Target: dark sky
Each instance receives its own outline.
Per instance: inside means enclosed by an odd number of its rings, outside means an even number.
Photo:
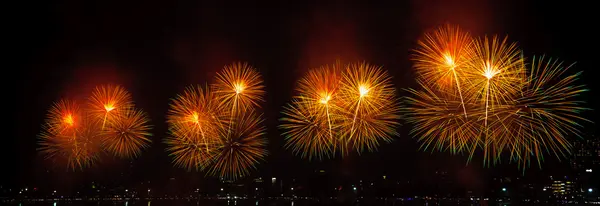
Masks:
[[[106,1],[43,1],[39,3],[24,2],[7,9],[17,13],[8,19],[13,29],[5,30],[12,38],[5,39],[13,48],[8,49],[10,66],[4,69],[5,88],[16,94],[7,101],[16,104],[8,110],[13,115],[3,121],[15,126],[6,125],[11,133],[4,135],[0,149],[3,173],[0,184],[33,184],[54,178],[36,152],[36,138],[49,106],[59,98],[87,95],[93,86],[106,83],[116,83],[125,86],[132,94],[137,106],[148,112],[152,120],[154,137],[152,147],[133,163],[133,176],[140,180],[166,178],[179,175],[201,177],[200,173],[187,173],[180,169],[173,168],[161,141],[166,135],[165,117],[170,98],[190,84],[207,84],[224,65],[236,61],[246,61],[258,68],[265,80],[267,95],[263,109],[266,119],[270,155],[254,174],[285,176],[301,175],[318,168],[330,168],[340,176],[378,175],[383,174],[411,177],[422,175],[426,171],[447,170],[481,180],[487,176],[499,172],[518,173],[515,165],[501,166],[485,170],[477,160],[465,168],[466,157],[418,151],[418,143],[407,135],[408,125],[404,125],[399,129],[402,136],[392,143],[382,146],[378,152],[321,162],[309,163],[282,149],[283,139],[277,126],[282,106],[290,100],[295,82],[308,68],[331,63],[338,59],[347,62],[364,61],[383,66],[392,75],[400,96],[407,95],[400,89],[415,86],[414,76],[409,59],[410,50],[423,32],[445,23],[456,24],[476,35],[490,34],[509,35],[510,40],[517,41],[527,56],[544,54],[561,59],[568,63],[577,62],[574,70],[585,70],[582,81],[593,90],[584,97],[593,109],[598,102],[598,84],[594,77],[597,69],[597,51],[588,52],[598,44],[590,5],[574,5],[576,1],[542,2],[500,1],[495,2],[474,0],[460,1],[423,0],[397,1],[372,5],[358,5],[339,2],[308,5],[279,3],[212,5],[193,2],[143,1],[137,2],[104,0]],[[111,177],[127,169],[127,162],[108,162],[94,167],[87,177]],[[594,133],[593,124],[586,124],[586,133]],[[585,114],[590,120],[597,121],[593,111]],[[545,170],[561,167],[550,163]],[[16,77],[6,72],[18,72]]]

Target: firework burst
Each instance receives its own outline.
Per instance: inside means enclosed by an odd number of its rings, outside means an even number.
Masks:
[[[212,142],[216,141],[220,129],[224,124],[222,112],[220,112],[218,103],[215,100],[214,94],[208,89],[204,89],[201,87],[187,87],[183,94],[179,95],[172,101],[167,118],[171,135],[166,141],[169,146],[167,149],[174,158],[174,164],[189,169],[195,168],[202,169],[206,162],[211,159]],[[197,151],[195,150],[202,147],[205,151]]]
[[[444,66],[439,56],[441,50],[434,46],[440,34],[435,38],[427,37],[425,43],[421,42],[422,48],[417,50],[415,66],[418,70],[421,91],[411,89],[407,90],[415,97],[406,97],[407,106],[405,110],[407,120],[415,125],[411,134],[417,136],[425,149],[433,148],[441,150],[450,150],[452,154],[468,151],[470,161],[477,149],[482,148],[483,154],[484,166],[499,163],[504,152],[510,153],[510,161],[516,162],[524,169],[529,166],[532,159],[536,159],[540,167],[546,152],[552,154],[560,159],[568,154],[571,146],[567,136],[572,135],[579,136],[579,121],[587,121],[578,114],[585,109],[577,97],[587,90],[581,85],[575,85],[580,73],[566,75],[567,68],[554,59],[534,58],[530,65],[525,64],[525,59],[515,43],[508,43],[507,38],[501,39],[494,37],[473,40],[472,50],[461,64],[461,70],[455,70],[462,89],[462,95],[439,85],[439,79],[447,79],[441,74],[432,69]],[[461,109],[465,115],[459,115]]]
[[[151,142],[149,138],[152,134],[148,131],[152,128],[148,125],[149,121],[147,116],[143,111],[135,109],[129,109],[131,110],[124,111],[122,115],[109,123],[103,136],[103,144],[105,148],[116,156],[123,158],[130,158],[139,156],[142,150],[148,147]]]
[[[81,110],[79,106],[75,101],[67,100],[60,100],[53,105],[49,111],[46,121],[45,130],[50,134],[55,134],[70,133],[74,132],[76,128],[81,127],[81,122],[83,115]]]
[[[78,168],[82,170],[87,167],[94,165],[102,154],[107,151],[124,158],[137,157],[140,153],[142,148],[147,148],[150,142],[147,136],[150,136],[147,116],[140,110],[134,109],[130,95],[121,86],[106,85],[96,87],[88,101],[88,107],[80,107],[75,101],[65,100],[58,101],[50,108],[46,121],[42,126],[42,131],[39,137],[39,151],[45,158],[57,163],[66,164],[68,168],[74,169]]]
[[[471,61],[473,49],[473,41],[469,33],[461,31],[460,28],[449,25],[444,26],[434,32],[426,34],[424,39],[418,41],[418,47],[415,51],[413,59],[415,63],[414,66],[421,78],[426,81],[422,83],[431,83],[436,85],[441,90],[453,93],[458,93],[465,118],[468,117],[465,105],[460,81],[464,74],[465,67],[467,62]]]
[[[257,115],[253,112],[245,112],[236,117],[236,123],[232,127],[227,126],[224,128],[231,128],[231,133],[225,130],[221,130],[221,134],[216,145],[215,151],[216,155],[214,156],[210,171],[211,174],[220,176],[221,178],[232,179],[234,180],[249,175],[251,169],[256,169],[255,165],[262,161],[267,154],[265,148],[268,141],[264,138],[265,128],[261,125],[262,119],[260,115]]]
[[[343,118],[341,127],[343,132],[344,141],[360,153],[365,148],[371,151],[375,150],[381,140],[388,142],[392,140],[392,136],[397,136],[396,127],[398,125],[399,113],[399,106],[395,94],[395,90],[391,83],[391,77],[383,70],[379,67],[364,63],[359,64],[350,64],[346,69],[342,76],[339,95],[340,99],[339,107],[343,108],[340,116]]]
[[[38,143],[40,146],[38,149],[45,158],[52,160],[52,162],[66,165],[68,169],[74,170],[78,168],[81,170],[92,165],[97,162],[100,149],[99,134],[97,130],[100,126],[94,121],[90,121],[87,115],[79,111],[76,103],[71,101],[59,101],[50,109],[48,121],[42,128]]]
[[[584,86],[575,84],[582,72],[571,74],[565,74],[571,66],[564,66],[559,60],[546,59],[542,57],[533,59],[530,68],[527,78],[527,85],[513,103],[506,105],[502,114],[503,121],[497,121],[495,128],[504,134],[498,140],[510,150],[511,160],[517,161],[522,168],[529,166],[532,158],[536,158],[539,167],[544,159],[544,151],[554,155],[559,159],[567,157],[572,146],[568,139],[569,135],[579,136],[579,129],[581,125],[576,121],[590,121],[583,118],[578,114],[588,108],[581,106],[584,102],[577,99],[579,95],[587,91]]]
[[[428,150],[437,150],[444,151],[448,150],[453,154],[461,153],[465,151],[471,152],[475,149],[473,146],[478,144],[479,138],[477,117],[475,115],[480,108],[476,105],[471,104],[467,106],[472,115],[469,117],[464,117],[463,110],[465,105],[460,101],[458,97],[451,98],[446,94],[437,90],[437,87],[431,87],[426,84],[419,82],[424,89],[420,91],[412,89],[407,90],[416,97],[405,97],[407,107],[403,109],[406,113],[406,120],[414,125],[411,134],[419,137],[418,141],[422,142],[421,149]]]
[[[338,62],[336,64],[323,66],[317,69],[310,70],[305,77],[300,80],[297,89],[299,95],[294,98],[293,103],[289,105],[285,108],[283,114],[286,116],[281,119],[283,123],[279,126],[287,131],[283,133],[287,138],[286,147],[293,148],[294,153],[299,154],[304,158],[308,157],[310,161],[314,156],[321,160],[325,157],[330,157],[335,154],[336,146],[340,141],[337,129],[338,125],[337,109],[337,95],[341,78],[340,74],[343,68],[342,63]]]
[[[507,37],[501,40],[496,37],[491,38],[485,37],[486,38],[476,40],[474,44],[475,49],[473,59],[469,63],[465,78],[469,80],[468,92],[473,99],[473,101],[480,102],[484,109],[483,124],[483,130],[481,132],[485,163],[489,164],[490,160],[499,158],[502,149],[492,145],[496,139],[488,129],[488,122],[490,121],[490,113],[492,115],[504,105],[512,101],[517,93],[522,89],[525,83],[523,76],[525,69],[521,52],[517,47],[516,43],[508,43]],[[497,116],[491,119],[498,120]]]
[[[198,133],[191,130],[186,126],[181,124],[176,124],[171,126],[170,127],[170,136],[165,139],[165,143],[167,144],[167,151],[173,159],[173,164],[178,167],[184,168],[190,171],[194,169],[198,171],[203,170],[209,165],[216,154],[215,150],[216,146],[216,141],[213,139],[203,139],[198,134]]]
[[[133,104],[131,99],[131,95],[122,87],[117,85],[103,85],[95,88],[89,101],[89,111],[92,117],[102,122],[102,128],[103,130],[107,121],[111,121],[118,118],[124,112],[132,108]]]
[[[263,101],[264,89],[262,78],[255,68],[246,63],[238,63],[240,62],[225,66],[223,70],[216,75],[216,83],[213,85],[217,100],[222,107],[230,109],[232,114],[239,112],[243,112],[253,107],[260,107],[259,103]]]
[[[323,105],[319,102],[316,102],[311,99],[307,100],[299,98],[295,98],[291,104],[284,108],[283,113],[285,117],[281,118],[282,123],[279,127],[285,130],[282,134],[286,136],[286,148],[292,148],[293,152],[301,156],[310,160],[314,157],[320,159],[332,157],[335,153],[336,145],[339,144],[337,123],[332,124],[331,116],[336,116],[329,113],[328,108],[323,109]]]
[[[338,61],[336,64],[309,71],[305,77],[300,80],[297,90],[298,94],[289,105],[284,108],[282,122],[279,127],[283,129],[286,137],[286,147],[291,148],[293,152],[304,158],[316,158],[320,159],[332,157],[339,151],[345,157],[351,148],[361,153],[365,148],[371,151],[375,150],[382,141],[391,141],[393,135],[397,135],[395,130],[399,116],[399,106],[388,75],[380,68],[365,63],[361,64],[341,65]]]

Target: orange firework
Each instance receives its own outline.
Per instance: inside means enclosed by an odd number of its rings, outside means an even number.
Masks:
[[[225,66],[221,72],[217,74],[217,80],[214,85],[217,100],[222,107],[230,109],[232,114],[238,112],[242,112],[252,107],[259,107],[259,102],[263,101],[264,89],[263,82],[259,73],[247,63],[238,63],[240,62]]]
[[[337,94],[339,87],[341,77],[340,74],[344,66],[339,62],[337,62],[331,66],[327,65],[323,66],[317,69],[310,70],[305,77],[300,80],[297,89],[296,89],[303,98],[326,105],[334,100]]]
[[[103,130],[107,121],[111,121],[115,118],[119,117],[122,113],[133,107],[131,96],[123,87],[116,85],[101,85],[103,86],[96,87],[93,92],[89,102],[90,112],[93,118],[102,121],[102,128]]]
[[[454,93],[457,92],[461,102],[464,116],[467,117],[467,112],[463,98],[461,84],[465,84],[461,80],[463,76],[465,67],[472,57],[473,47],[473,41],[469,33],[461,31],[458,27],[447,25],[431,33],[426,34],[423,40],[418,40],[418,47],[415,51],[414,59],[415,63],[414,66],[422,79],[427,80],[422,83],[434,83],[442,90]]]
[[[231,126],[226,128],[231,128],[230,132],[223,129],[216,145],[215,152],[216,154],[211,165],[210,173],[228,179],[237,179],[249,175],[251,169],[255,169],[259,161],[263,160],[267,153],[265,148],[267,143],[267,139],[263,137],[265,129],[261,124],[262,120],[261,116],[251,112],[241,113],[236,117],[236,123]]]
[[[151,141],[148,137],[152,135],[149,131],[151,127],[148,124],[149,120],[146,114],[140,110],[132,109],[123,112],[120,117],[110,122],[106,128],[106,132],[104,133],[103,144],[105,148],[116,156],[123,158],[130,158],[139,156],[143,148],[147,148]]]
[[[217,137],[220,129],[225,122],[222,120],[224,115],[215,99],[213,93],[200,87],[188,87],[182,95],[178,95],[171,103],[168,116],[167,116],[171,137],[166,141],[169,146],[168,150],[174,158],[174,162],[176,165],[190,169],[194,168],[201,169],[205,161],[211,158],[206,155],[211,153],[212,148],[211,146]],[[195,150],[202,147],[205,151],[197,151]]]
[[[46,130],[51,134],[55,134],[70,133],[74,132],[76,127],[81,127],[80,123],[83,114],[79,106],[75,101],[67,100],[61,100],[53,104],[50,110],[46,122]]]
[[[360,64],[350,64],[343,73],[340,85],[339,98],[339,106],[341,109],[340,117],[344,119],[341,126],[342,136],[346,144],[350,145],[360,153],[366,147],[369,151],[373,151],[378,147],[380,140],[388,142],[392,140],[392,136],[397,136],[396,128],[398,124],[399,114],[399,106],[395,94],[395,90],[391,82],[391,77],[383,70],[379,67],[363,63]]]
[[[39,137],[39,143],[40,147],[38,150],[44,155],[46,159],[50,159],[54,162],[66,164],[67,168],[75,170],[77,168],[81,169],[93,165],[98,159],[98,153],[100,150],[98,126],[94,121],[90,121],[84,113],[79,111],[78,107],[75,102],[67,101],[60,101],[51,108],[46,123],[42,128],[43,130]]]

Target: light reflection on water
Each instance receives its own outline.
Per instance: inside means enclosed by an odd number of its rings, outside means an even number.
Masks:
[[[55,202],[27,202],[19,203],[15,202],[7,205],[18,206],[58,206],[56,205],[65,206],[152,206],[215,206],[238,206],[265,205],[269,206],[273,205],[280,206],[297,206],[320,205],[330,205],[335,202],[317,202],[306,200],[296,200],[292,201],[288,200],[199,200],[137,200],[130,200],[128,201],[79,201],[65,202],[61,201]],[[398,201],[361,201],[360,202],[350,203],[346,205],[354,205],[359,206],[368,205],[391,206],[414,205],[442,205],[441,202],[431,201],[404,201],[406,202]],[[466,205],[480,205],[478,204],[470,204],[465,201]],[[446,202],[452,205],[456,205],[457,202],[452,203]],[[0,205],[3,205],[0,201]]]

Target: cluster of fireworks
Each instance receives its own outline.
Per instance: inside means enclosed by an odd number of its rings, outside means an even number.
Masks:
[[[579,136],[577,120],[585,120],[578,114],[585,109],[577,97],[586,90],[583,85],[575,84],[580,73],[570,74],[566,72],[569,67],[556,60],[541,57],[526,59],[515,43],[508,42],[507,38],[492,37],[474,38],[457,27],[448,25],[428,34],[419,41],[413,60],[418,74],[418,82],[422,90],[408,90],[415,96],[406,98],[408,105],[405,109],[408,121],[415,125],[411,133],[419,138],[424,149],[448,151],[454,154],[464,152],[469,154],[469,162],[477,150],[483,150],[484,165],[497,164],[505,154],[511,162],[517,162],[522,169],[528,167],[534,158],[541,167],[545,152],[553,154],[560,159],[568,154],[572,146],[568,140],[568,136]]]
[[[54,163],[66,164],[69,169],[82,169],[96,163],[103,152],[107,152],[121,158],[133,158],[138,156],[144,148],[148,147],[151,142],[149,132],[150,128],[148,116],[142,111],[135,108],[130,95],[122,86],[106,85],[96,87],[85,105],[81,105],[75,100],[60,100],[52,106],[45,122],[42,126],[42,132],[39,139],[40,151],[47,159],[51,159]]]
[[[398,124],[400,110],[394,88],[391,82],[391,78],[382,68],[364,63],[357,63],[344,65],[338,62],[336,64],[323,66],[310,71],[300,80],[297,89],[298,95],[284,109],[280,127],[286,137],[286,147],[291,148],[294,153],[304,158],[316,158],[320,159],[334,157],[338,152],[343,156],[354,150],[360,154],[365,148],[369,151],[376,150],[382,141],[387,142],[391,141],[393,136],[397,136],[396,128]]]
[[[225,67],[217,76],[216,81],[210,88],[198,86],[186,88],[184,92],[173,99],[167,117],[170,131],[170,135],[166,140],[167,150],[173,158],[173,163],[177,166],[192,170],[206,171],[212,175],[228,179],[235,179],[247,176],[252,168],[267,155],[266,146],[268,140],[264,137],[265,129],[262,125],[263,117],[255,110],[263,100],[264,88],[260,74],[247,63],[235,63]]]
[[[298,81],[297,94],[284,109],[280,127],[286,137],[286,146],[297,155],[310,160],[344,156],[352,152],[375,151],[382,142],[391,142],[396,135],[401,113],[415,127],[410,131],[422,144],[421,149],[448,151],[453,154],[467,153],[470,161],[475,153],[482,149],[484,165],[496,164],[506,157],[524,169],[535,159],[540,167],[546,153],[553,154],[560,159],[568,154],[572,146],[568,140],[568,136],[579,135],[579,120],[587,121],[578,114],[585,109],[577,96],[586,91],[583,85],[575,84],[580,73],[567,73],[569,67],[556,60],[542,57],[526,59],[515,43],[508,42],[507,38],[490,37],[475,38],[456,27],[447,25],[425,35],[419,42],[413,58],[420,90],[408,89],[412,96],[405,98],[406,106],[401,107],[389,75],[380,67],[364,63],[343,64],[339,62],[311,70]],[[169,136],[164,141],[175,165],[190,170],[206,171],[210,175],[231,179],[246,177],[267,154],[265,132],[262,115],[257,111],[265,93],[261,75],[247,63],[235,63],[224,67],[210,86],[190,86],[172,100],[167,117]],[[95,89],[85,105],[69,100],[61,100],[53,105],[43,126],[39,144],[41,153],[53,162],[66,163],[68,168],[83,168],[94,164],[104,152],[123,158],[135,158],[151,143],[149,121],[145,113],[135,108],[130,95],[122,86],[104,85]]]

